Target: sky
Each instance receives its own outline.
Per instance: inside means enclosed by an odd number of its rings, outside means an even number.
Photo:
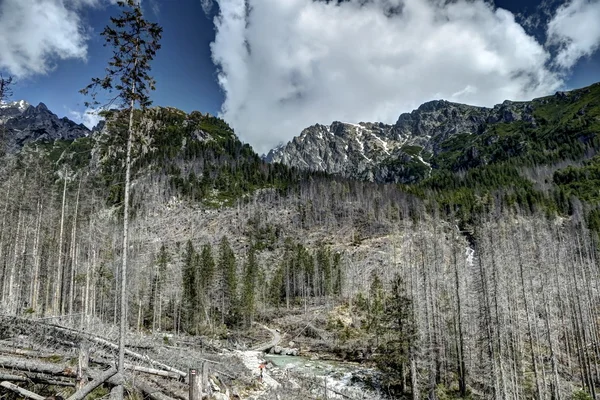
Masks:
[[[142,0],[145,17],[163,26],[162,46],[151,66],[158,86],[152,94],[153,104],[219,115],[233,127],[240,138],[261,153],[298,135],[305,128],[316,123],[376,121],[394,123],[402,112],[409,112],[428,100],[440,99],[488,107],[506,100],[527,100],[600,82],[600,0],[266,0]],[[119,9],[114,0],[0,0],[0,73],[15,77],[13,100],[23,99],[35,105],[42,101],[55,113],[93,127],[98,118],[83,106],[86,99],[78,92],[94,77],[102,76],[111,52],[99,34]]]

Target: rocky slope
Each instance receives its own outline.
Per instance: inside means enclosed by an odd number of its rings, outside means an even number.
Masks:
[[[29,142],[35,142],[39,141],[43,142],[52,141],[57,139],[66,140],[70,140],[86,136],[90,133],[90,130],[82,124],[78,124],[65,117],[60,118],[49,110],[44,103],[40,103],[36,106],[30,105],[26,102],[22,100],[15,102],[0,104],[0,126],[6,129],[5,136],[8,151],[14,151],[19,149]]]
[[[307,128],[290,142],[270,151],[265,160],[269,162],[277,162],[303,169],[327,172],[349,178],[365,179],[370,181],[411,183],[427,176],[430,172],[432,158],[444,151],[442,144],[457,134],[477,135],[484,132],[490,125],[520,121],[535,124],[532,105],[528,102],[515,102],[507,101],[492,108],[477,107],[440,100],[425,103],[410,113],[401,114],[394,126],[381,123],[362,123],[357,124],[334,122],[329,126],[315,125]]]

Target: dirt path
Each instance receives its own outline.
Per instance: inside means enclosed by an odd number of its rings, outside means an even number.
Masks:
[[[253,349],[254,351],[263,352],[268,350],[273,347],[277,346],[281,340],[281,336],[279,332],[264,325],[260,324],[257,323],[257,325],[270,332],[272,336],[272,338],[270,342],[261,344]]]

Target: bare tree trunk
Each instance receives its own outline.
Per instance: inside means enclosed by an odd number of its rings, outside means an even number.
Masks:
[[[542,392],[539,380],[539,371],[537,361],[537,357],[534,350],[533,341],[534,334],[531,320],[529,304],[527,293],[525,285],[525,280],[523,264],[520,246],[521,237],[516,237],[517,252],[522,292],[525,308],[529,339],[528,339],[530,354],[532,360],[534,372],[534,376],[536,387],[536,397],[541,400]]]
[[[15,287],[15,277],[17,270],[18,251],[19,245],[19,239],[21,231],[22,221],[21,223],[22,217],[21,219],[22,213],[21,206],[19,206],[17,229],[15,238],[14,249],[14,255],[13,260],[10,266],[9,276],[8,283],[8,313],[17,315],[18,306],[17,302],[18,294],[15,289],[20,289]]]
[[[31,283],[30,296],[30,300],[31,308],[37,311],[38,300],[39,292],[39,276],[41,259],[40,252],[40,237],[42,214],[43,214],[42,201],[41,197],[38,201],[38,212],[36,226],[36,230],[33,248],[33,256],[34,268],[33,275]]]
[[[76,199],[71,239],[71,269],[70,274],[69,297],[68,313],[70,316],[73,312],[73,308],[75,292],[74,288],[75,282],[75,276],[77,268],[76,246],[77,238],[77,225],[78,213],[79,201],[81,186],[81,177],[80,177]]]
[[[411,350],[410,366],[411,368],[411,384],[412,396],[412,400],[419,400],[420,396],[419,390],[417,369],[416,360],[414,353],[414,350]]]
[[[62,248],[63,246],[64,224],[65,211],[66,199],[67,177],[65,172],[63,177],[64,181],[63,189],[62,202],[61,214],[60,227],[59,239],[58,244],[58,259],[57,272],[58,274],[55,283],[55,289],[53,305],[53,311],[55,315],[60,313],[61,305],[62,288],[63,274],[63,252]]]
[[[2,258],[4,247],[4,240],[6,236],[5,234],[7,229],[5,224],[9,206],[10,193],[13,186],[9,183],[7,193],[6,191],[5,204],[4,209],[2,217],[2,223],[0,229],[0,262],[5,266],[7,262],[2,262]],[[6,287],[7,283],[5,274],[2,268],[0,271],[2,274],[2,281],[0,281],[0,290],[2,294],[1,299],[3,304],[6,305],[8,301],[7,296],[7,292],[8,288]]]
[[[130,191],[131,169],[131,159],[133,136],[134,101],[132,98],[130,106],[129,127],[127,144],[126,169],[124,195],[123,237],[122,260],[120,291],[120,315],[119,346],[118,373],[124,377],[125,369],[124,363],[125,357],[125,338],[127,326],[127,293],[126,289],[127,271],[128,238],[129,220],[129,205]],[[120,384],[115,392],[118,400],[123,399],[124,389]],[[135,82],[132,85],[132,93],[135,93]],[[137,57],[135,63],[137,66]]]
[[[455,291],[456,301],[455,324],[457,332],[457,336],[456,347],[458,360],[457,365],[459,381],[459,390],[461,397],[466,397],[466,371],[464,357],[464,342],[462,322],[460,287],[458,264],[456,254],[456,250],[453,250],[453,254],[455,278]]]

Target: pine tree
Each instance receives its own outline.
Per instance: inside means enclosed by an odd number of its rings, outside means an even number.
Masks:
[[[376,360],[378,366],[385,376],[385,382],[391,393],[398,395],[405,394],[404,380],[406,369],[411,357],[411,353],[414,349],[416,338],[416,326],[413,315],[412,306],[412,301],[406,294],[402,277],[396,274],[392,282],[392,290],[387,300],[383,317],[383,329],[384,335],[383,340],[378,350],[379,355]]]
[[[373,271],[371,279],[369,306],[369,311],[368,330],[376,335],[376,346],[380,345],[379,344],[380,337],[383,331],[384,303],[384,293],[383,284],[377,273]]]
[[[200,303],[199,305],[199,309],[204,311],[204,321],[210,323],[210,313],[209,311],[211,307],[213,288],[213,281],[215,270],[215,264],[210,243],[203,246],[199,262],[198,299]]]
[[[134,110],[136,103],[143,109],[151,105],[149,91],[155,89],[155,80],[149,75],[150,64],[160,47],[159,41],[162,35],[162,29],[158,24],[149,22],[144,17],[139,1],[133,0],[117,1],[117,5],[122,9],[120,17],[110,17],[111,25],[106,26],[101,34],[105,39],[105,46],[113,46],[113,55],[108,64],[105,78],[92,78],[92,83],[80,91],[85,95],[91,94],[95,106],[101,104],[96,101],[97,89],[101,89],[111,93],[116,90],[116,95],[111,101],[119,100],[122,105],[129,108],[129,120],[127,144],[124,201],[122,264],[121,271],[119,353],[118,368],[119,374],[124,375],[124,354],[127,317],[126,281],[127,271],[129,206],[132,144],[134,133],[133,124]],[[116,399],[123,399],[123,387],[121,384],[115,392]],[[86,106],[90,106],[90,102],[86,102]]]
[[[197,261],[197,255],[191,240],[188,240],[184,257],[183,271],[183,288],[182,303],[183,319],[185,322],[185,329],[190,333],[196,333],[197,329],[198,321],[196,309],[198,302],[198,284]]]
[[[324,245],[320,245],[317,251],[317,257],[316,255],[318,270],[322,275],[321,290],[321,294],[326,296],[330,296],[333,292],[333,288],[332,271],[330,257],[330,251]]]
[[[230,246],[228,239],[224,236],[221,240],[219,248],[218,269],[218,273],[220,277],[220,302],[221,322],[224,324],[231,324],[239,318],[237,288],[238,284],[237,279],[237,269],[235,256]]]
[[[341,295],[342,289],[342,281],[341,258],[341,253],[335,253],[333,260],[333,268],[332,268],[334,280],[333,283],[333,294],[339,296]]]
[[[163,287],[166,280],[166,274],[167,264],[169,260],[169,256],[164,244],[162,244],[156,260],[156,269],[154,273],[152,284],[151,293],[152,328],[153,330],[157,328],[160,330],[162,326],[162,307]]]
[[[286,289],[285,284],[285,260],[284,263],[277,268],[271,279],[269,286],[269,303],[274,306],[279,307],[285,298]]]
[[[244,324],[246,327],[250,327],[254,319],[254,315],[256,307],[255,301],[256,279],[258,272],[258,265],[256,259],[255,249],[252,247],[248,252],[245,268],[243,288],[242,294],[241,309],[243,313],[244,320]]]

